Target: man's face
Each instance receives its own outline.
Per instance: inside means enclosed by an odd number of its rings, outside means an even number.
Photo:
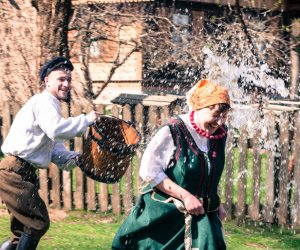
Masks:
[[[66,100],[68,96],[68,94],[71,88],[71,79],[72,81],[71,75],[71,71],[64,69],[58,69],[53,71],[45,78],[46,91],[47,90],[48,91],[59,100]]]

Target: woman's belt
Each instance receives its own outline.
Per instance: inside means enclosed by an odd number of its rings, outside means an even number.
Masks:
[[[207,214],[208,213],[217,211],[220,205],[220,199],[218,195],[214,195],[216,196],[205,198],[199,198],[200,202],[202,202],[202,204]]]

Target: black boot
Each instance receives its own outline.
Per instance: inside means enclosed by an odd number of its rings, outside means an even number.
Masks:
[[[36,239],[31,236],[28,235],[24,233],[22,233],[17,247],[16,250],[35,250],[39,242],[39,239]]]
[[[0,250],[14,250],[16,249],[16,245],[13,245],[12,241],[9,239],[7,239],[7,240],[3,242],[0,246]]]

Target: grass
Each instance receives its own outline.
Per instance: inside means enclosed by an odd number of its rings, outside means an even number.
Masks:
[[[95,250],[107,250],[111,249],[111,242],[124,217],[109,214],[81,211],[68,212],[68,217],[62,220],[51,222],[51,226],[49,230],[40,242],[38,250],[59,250],[68,249],[80,250],[84,249]],[[229,250],[269,249],[267,250],[278,249],[300,249],[300,234],[295,234],[293,230],[282,229],[278,227],[269,227],[262,225],[256,225],[250,223],[237,227],[234,221],[224,223],[225,238]],[[5,239],[9,230],[9,218],[7,214],[0,217],[0,239]]]
[[[119,226],[121,219],[112,215],[101,214],[81,211],[73,211],[68,213],[68,217],[62,220],[56,221],[52,221],[50,229],[42,239],[38,247],[39,250],[48,250],[77,249],[75,250],[88,249],[90,250],[95,249],[111,249],[111,244],[113,237]],[[0,235],[1,239],[5,239],[9,230],[9,216],[0,216]]]
[[[234,221],[226,222],[224,226],[225,230],[225,238],[228,245],[228,249],[237,250],[263,249],[300,249],[300,235],[295,233],[293,230],[282,229],[274,226],[272,227],[250,224],[238,227],[236,226]]]
[[[124,217],[115,215],[95,212],[79,211],[70,211],[65,219],[52,221],[50,229],[42,239],[37,250],[59,250],[70,249],[79,250],[83,249],[96,250],[106,250],[111,249],[111,243],[116,232],[121,224]],[[300,234],[296,234],[294,230],[289,230],[274,226],[261,225],[257,223],[249,222],[241,226],[236,226],[236,221],[224,222],[224,228],[225,238],[229,250],[274,249],[291,249],[300,250]],[[248,166],[247,177],[247,203],[251,203],[252,185],[252,172],[253,158],[251,150],[248,150],[247,155]],[[9,231],[9,218],[6,213],[5,215],[0,216],[0,240],[5,239]],[[262,181],[261,193],[263,199],[265,195],[264,185],[266,176],[265,177],[266,156],[262,154],[262,173],[261,177]],[[234,183],[236,184],[238,179],[237,174],[239,154],[236,148],[234,154]],[[236,202],[237,185],[234,186],[234,197]],[[133,168],[136,172],[136,158],[133,161]],[[120,183],[122,191],[124,189],[124,179]]]
[[[57,221],[52,221],[50,229],[42,239],[39,245],[38,250],[72,249],[77,250],[85,249],[94,250],[102,250],[111,249],[111,243],[116,232],[121,224],[124,217],[109,214],[81,211],[70,211],[65,219]],[[236,226],[236,221],[224,222],[224,227],[225,239],[229,250],[274,249],[291,249],[300,250],[300,234],[296,234],[294,230],[289,230],[274,226],[261,225],[257,223],[249,222],[241,226]],[[252,178],[253,156],[251,150],[247,150],[247,204],[251,203],[252,186],[253,176]],[[9,231],[9,219],[8,215],[0,216],[0,241],[6,238]],[[266,177],[266,155],[262,154],[261,177],[261,181],[262,185],[260,190],[261,194],[261,201],[265,200],[265,187],[264,185]],[[237,175],[239,160],[239,153],[237,148],[234,148],[234,202],[236,202],[237,186],[238,175]],[[120,183],[121,189],[124,192],[125,181],[122,179]],[[133,159],[133,168],[136,172],[136,159]],[[224,185],[224,173],[221,184]],[[111,185],[109,185],[109,191],[111,194]]]

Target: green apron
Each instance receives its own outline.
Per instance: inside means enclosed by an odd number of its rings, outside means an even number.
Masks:
[[[168,124],[176,147],[176,151],[170,165],[165,172],[170,179],[193,194],[204,200],[204,205],[206,212],[204,215],[192,216],[191,228],[192,238],[192,249],[205,249],[209,250],[218,249],[226,249],[222,229],[222,225],[217,213],[220,202],[217,192],[218,184],[223,170],[225,155],[224,151],[226,138],[220,140],[212,141],[210,146],[210,150],[207,154],[199,150],[191,135],[182,121],[178,116],[169,120]],[[113,241],[112,249],[154,249],[167,249],[171,250],[180,249],[185,249],[184,241],[185,233],[185,218],[183,213],[179,211],[173,202],[166,202],[169,196],[148,185],[145,187],[136,204],[117,232]],[[208,176],[208,168],[210,165],[210,173]]]

